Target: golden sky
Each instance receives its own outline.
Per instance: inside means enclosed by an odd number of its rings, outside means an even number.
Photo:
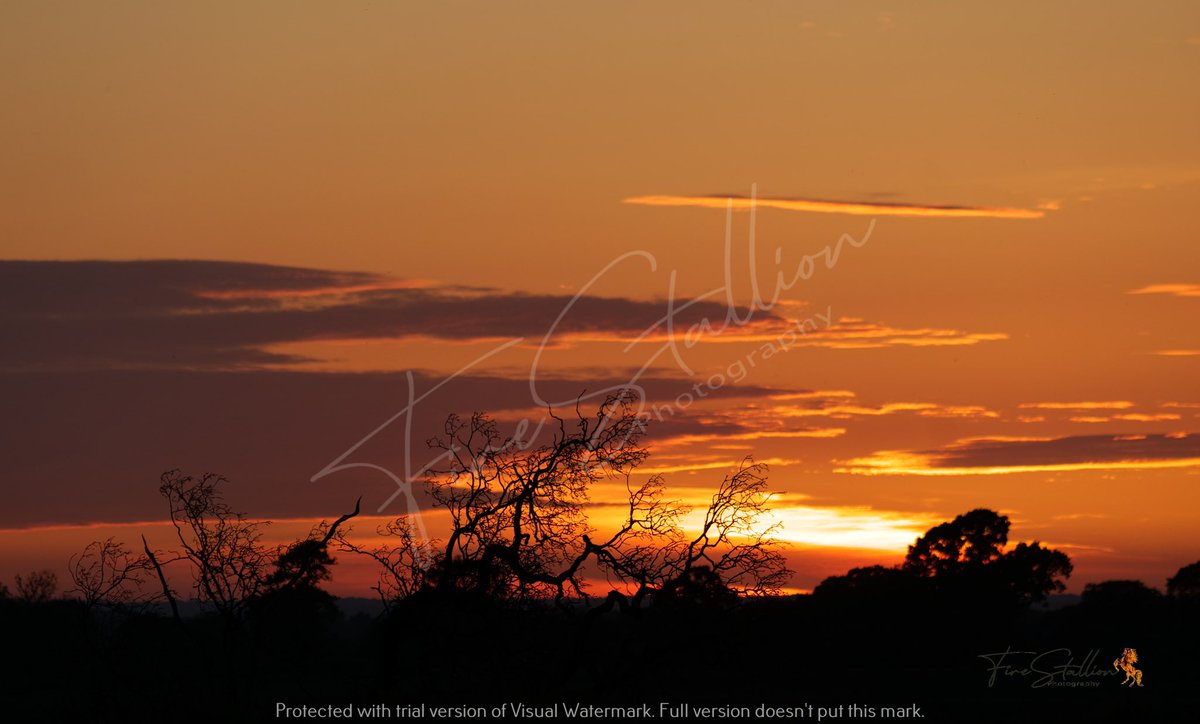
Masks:
[[[422,400],[409,458],[419,468],[424,439],[444,413],[484,408],[513,423],[582,391],[638,380],[659,409],[722,374],[719,388],[652,425],[649,468],[696,497],[746,454],[768,463],[799,589],[852,565],[893,562],[928,525],[983,505],[1013,517],[1013,540],[1040,540],[1069,552],[1077,565],[1071,588],[1102,578],[1142,578],[1153,586],[1200,555],[1200,367],[1200,249],[1191,216],[1200,198],[1200,7],[1193,3],[671,3],[5,2],[0,8],[0,259],[0,378],[4,399],[0,578],[54,561],[83,532],[61,526],[104,522],[130,534],[161,516],[155,480],[165,468],[222,471],[235,482],[230,501],[255,516],[302,520],[336,515],[361,491],[378,507],[395,486],[365,469],[310,479],[407,405],[409,369]],[[403,425],[392,424],[351,458],[400,470]],[[783,354],[762,352],[798,321],[807,324]]]

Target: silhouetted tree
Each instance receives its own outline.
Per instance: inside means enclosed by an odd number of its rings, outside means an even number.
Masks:
[[[1112,580],[1086,584],[1080,602],[1086,606],[1129,609],[1156,605],[1162,599],[1162,595],[1158,590],[1148,586],[1140,580]]]
[[[329,553],[327,547],[318,540],[310,538],[293,543],[280,553],[273,564],[275,570],[265,579],[265,584],[268,588],[279,589],[294,587],[302,587],[315,588],[330,577],[329,566],[333,565],[334,559]]]
[[[174,527],[182,550],[181,557],[190,564],[197,599],[212,605],[230,628],[234,626],[248,600],[258,593],[264,582],[266,568],[269,563],[269,553],[260,542],[262,523],[249,521],[224,502],[220,486],[226,482],[223,477],[208,472],[197,479],[172,469],[161,476],[160,493],[167,501],[170,520]]]
[[[252,607],[257,609],[257,622],[290,620],[300,626],[333,612],[333,598],[316,585],[328,577],[328,566],[333,562],[326,549],[341,523],[358,514],[358,504],[354,512],[343,516],[330,526],[319,526],[309,538],[273,551],[261,542],[262,528],[269,523],[250,520],[225,503],[221,489],[227,480],[210,472],[198,478],[173,470],[160,476],[160,494],[164,497],[180,549],[164,560],[145,543],[146,555],[179,626],[186,632],[191,628],[184,623],[163,567],[179,561],[189,565],[196,599],[210,605],[222,620],[220,657],[229,693],[236,699],[247,657],[243,656],[244,620]]]
[[[373,587],[385,608],[390,609],[394,602],[410,597],[423,587],[427,561],[430,555],[428,551],[429,543],[420,539],[414,532],[408,518],[400,517],[389,521],[377,527],[376,534],[380,540],[387,541],[371,547],[364,547],[353,541],[349,527],[337,531],[334,539],[339,550],[366,556],[377,562],[381,568],[377,582]]]
[[[307,634],[312,626],[326,623],[337,616],[336,598],[319,586],[330,577],[329,567],[335,562],[327,549],[316,540],[308,539],[289,545],[273,563],[275,570],[266,577],[260,590],[248,603],[248,613],[258,627],[282,628],[291,630],[295,636]]]
[[[1010,523],[1007,517],[987,509],[974,509],[948,522],[936,525],[912,544],[903,563],[894,569],[879,566],[853,569],[846,575],[827,578],[814,592],[825,598],[885,594],[893,596],[931,590],[964,595],[980,602],[1025,604],[1044,599],[1048,594],[1065,590],[1064,579],[1071,575],[1072,565],[1067,554],[1043,546],[1037,542],[1020,544],[1005,552]]]
[[[665,583],[655,599],[678,603],[693,604],[718,604],[729,603],[737,598],[737,593],[721,579],[720,575],[708,565],[694,565],[685,572]]]
[[[1065,590],[1064,578],[1069,577],[1073,569],[1069,558],[1065,553],[1044,547],[1039,543],[1022,543],[1005,552],[1010,524],[1008,517],[987,509],[976,509],[934,527],[910,546],[903,565],[904,569],[924,577],[933,577],[939,584],[962,588],[966,585],[990,596],[1006,591],[1022,603],[1042,600],[1050,593]]]
[[[578,410],[572,423],[549,412],[558,425],[544,444],[502,435],[492,418],[477,412],[467,422],[451,414],[442,436],[429,440],[430,446],[443,452],[452,465],[429,476],[430,496],[449,514],[450,528],[446,541],[422,539],[404,517],[378,529],[379,534],[396,542],[366,549],[342,534],[337,540],[341,549],[373,557],[383,569],[376,588],[384,602],[434,591],[502,599],[588,597],[582,581],[586,565],[598,567],[633,591],[631,597],[614,590],[608,597],[626,607],[670,586],[673,596],[700,589],[711,592],[718,585],[733,594],[775,593],[789,574],[773,527],[758,524],[769,508],[764,466],[747,461],[725,479],[707,507],[698,535],[687,535],[678,524],[686,509],[674,501],[664,501],[662,478],[652,477],[637,488],[630,484],[630,475],[648,454],[640,442],[644,429],[632,391],[621,391],[607,398],[590,419]],[[612,476],[625,478],[627,495],[625,519],[604,538],[589,523],[585,510],[591,485]]]
[[[275,590],[298,588],[316,588],[318,584],[330,577],[329,568],[335,561],[328,551],[329,543],[337,537],[339,529],[346,522],[359,515],[361,508],[361,496],[356,502],[354,510],[341,516],[331,524],[322,523],[314,529],[308,538],[298,541],[281,549],[273,564],[275,570],[264,581],[267,588]]]
[[[817,585],[813,593],[818,598],[848,598],[875,599],[884,604],[889,603],[888,598],[893,597],[907,589],[912,590],[917,578],[912,572],[900,567],[876,566],[854,568],[841,576],[830,576]]]
[[[777,593],[790,574],[782,552],[782,542],[775,536],[780,524],[763,527],[759,522],[769,511],[769,495],[767,489],[767,467],[746,458],[735,472],[726,475],[706,510],[698,534],[689,539],[678,530],[668,532],[659,577],[665,579],[657,586],[675,598],[687,592],[695,592],[705,598],[712,598],[718,589],[740,595]]]
[[[82,552],[72,556],[68,565],[69,574],[74,584],[72,592],[78,594],[87,613],[99,606],[117,606],[133,603],[143,599],[146,595],[143,589],[151,564],[147,557],[134,555],[121,543],[111,537],[101,541],[94,541],[88,544]]]
[[[336,561],[329,551],[329,544],[337,536],[340,526],[360,513],[361,497],[353,512],[343,515],[330,525],[323,523],[313,530],[308,537],[281,548],[272,564],[273,570],[264,578],[259,592],[250,602],[250,606],[259,624],[268,623],[277,629],[291,629],[294,634],[301,633],[296,629],[329,621],[337,616],[336,598],[319,586],[331,577],[330,568]]]
[[[58,575],[48,569],[29,573],[24,576],[18,574],[15,578],[16,596],[17,600],[27,603],[34,604],[44,603],[53,599],[58,589]]]
[[[352,513],[345,514],[330,525],[322,524],[307,538],[273,552],[261,543],[262,527],[270,523],[250,520],[226,504],[220,487],[227,482],[222,476],[209,473],[197,478],[172,470],[161,475],[160,494],[167,500],[169,513],[181,550],[177,557],[164,562],[185,561],[190,564],[196,598],[212,605],[226,622],[228,628],[234,628],[249,601],[262,593],[286,591],[301,588],[316,590],[318,582],[328,578],[328,567],[333,562],[327,548],[343,523],[359,514],[361,498]],[[157,556],[146,547],[148,560],[158,572],[164,595],[173,598]]]
[[[1193,599],[1200,598],[1200,561],[1199,561],[1180,568],[1174,576],[1168,579],[1167,586],[1168,595],[1182,599]]]
[[[969,567],[985,565],[999,558],[1006,543],[1010,524],[1009,518],[986,509],[976,509],[958,516],[952,521],[935,526],[910,546],[904,564],[904,568],[924,576],[942,576],[956,574]]]
[[[1065,590],[1065,579],[1071,575],[1073,566],[1068,556],[1060,551],[1043,547],[1038,541],[1030,544],[1022,542],[993,562],[992,566],[998,570],[999,578],[1021,602],[1035,602],[1043,600],[1051,593],[1059,593]]]
[[[232,697],[236,698],[239,687],[238,634],[247,605],[262,590],[270,554],[260,542],[263,523],[251,521],[224,502],[221,486],[227,481],[219,475],[207,473],[197,478],[172,470],[161,474],[159,491],[167,503],[169,516],[180,546],[174,557],[160,562],[157,554],[145,545],[147,556],[156,572],[165,597],[179,626],[187,631],[163,568],[179,560],[188,563],[197,600],[211,605],[222,621],[220,657],[225,683]]]
[[[536,447],[528,440],[502,436],[492,420],[479,412],[466,422],[453,415],[446,422],[444,436],[431,439],[428,444],[446,454],[452,465],[436,472],[429,480],[431,497],[450,514],[451,528],[447,539],[440,547],[424,579],[425,587],[461,590],[502,597],[554,596],[558,600],[568,593],[582,594],[582,565],[598,553],[583,509],[591,485],[608,476],[627,474],[648,455],[640,443],[644,424],[636,417],[635,398],[621,392],[604,400],[593,419],[578,413],[571,426],[560,417],[548,443]]]

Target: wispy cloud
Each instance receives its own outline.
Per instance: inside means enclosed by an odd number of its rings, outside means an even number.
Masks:
[[[736,407],[717,410],[705,410],[699,420],[703,424],[713,425],[730,424],[750,430],[765,431],[794,429],[797,419],[810,418],[826,418],[837,420],[905,415],[933,418],[976,419],[996,419],[1000,413],[980,405],[960,405],[913,401],[896,401],[871,404],[856,401],[853,392],[836,390],[770,395],[764,399],[760,394]],[[811,431],[810,437],[836,437],[829,430],[841,430],[841,428],[805,428]]]
[[[662,437],[656,436],[654,440],[654,448],[674,447],[719,442],[743,442],[776,439],[804,439],[808,438],[825,439],[840,437],[846,433],[846,428],[807,428],[796,430],[784,430],[764,431],[693,433]]]
[[[878,405],[836,404],[814,409],[795,409],[780,411],[784,416],[805,417],[818,416],[834,418],[846,418],[858,416],[884,416],[902,413],[911,413],[923,417],[948,418],[999,418],[999,413],[981,406],[940,405],[936,403],[916,402],[892,402]]]
[[[623,203],[657,206],[683,206],[743,210],[754,207],[779,209],[791,211],[874,216],[904,216],[909,217],[1034,219],[1044,217],[1046,209],[1033,209],[870,201],[767,197],[752,198],[734,194],[714,195],[651,195],[626,198]]]
[[[795,346],[820,347],[834,349],[875,349],[887,347],[921,347],[973,345],[982,342],[1007,340],[1009,335],[999,332],[971,332],[960,330],[928,327],[912,328],[902,328],[880,323],[874,323],[853,317],[843,317],[829,327],[815,330],[797,340]]]
[[[1200,297],[1200,284],[1186,283],[1160,283],[1145,286],[1127,291],[1128,294],[1162,294],[1180,297]]]
[[[1128,409],[1134,407],[1134,403],[1130,401],[1119,400],[1117,401],[1089,401],[1067,402],[1044,402],[1022,403],[1018,406],[1023,409],[1068,410],[1115,410]]]
[[[651,465],[638,468],[638,474],[654,475],[682,472],[708,470],[736,470],[742,461],[741,459],[725,459],[708,462],[700,462],[660,465]],[[801,463],[800,459],[772,457],[756,460],[757,463],[768,465],[791,465]]]
[[[1181,419],[1180,414],[1170,413],[1154,413],[1150,414],[1144,413],[1127,413],[1123,414],[1113,415],[1114,419],[1128,421],[1144,422],[1165,421],[1172,421]]]
[[[968,438],[938,449],[907,451],[880,451],[868,456],[845,461],[836,471],[864,475],[988,475],[1033,472],[1175,468],[1200,466],[1200,434],[1168,433],[1167,434],[1070,436],[1055,438]]]
[[[1066,514],[1053,515],[1051,519],[1058,521],[1076,521],[1074,520],[1106,519],[1112,517],[1108,514],[1102,513],[1070,513]]]
[[[1009,335],[998,332],[975,332],[946,328],[929,327],[905,328],[879,322],[871,322],[855,317],[842,317],[827,327],[805,326],[803,335],[796,338],[787,346],[847,350],[880,349],[890,347],[929,347],[974,345],[983,342],[1007,340]],[[783,319],[774,315],[703,338],[708,343],[776,342],[782,334],[796,328],[796,321]],[[563,340],[580,341],[626,341],[628,334],[621,338],[610,331],[587,331],[577,332],[568,330],[562,334]],[[661,325],[651,331],[640,333],[629,345],[650,343],[659,344],[671,338]],[[677,319],[675,327],[683,327]]]

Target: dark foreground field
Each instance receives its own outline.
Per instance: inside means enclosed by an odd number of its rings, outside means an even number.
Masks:
[[[0,601],[0,621],[9,671],[0,704],[8,721],[168,722],[274,721],[278,705],[384,706],[392,713],[434,722],[436,705],[485,707],[485,719],[523,720],[514,710],[517,703],[566,719],[568,706],[645,706],[642,712],[695,719],[702,706],[726,707],[706,713],[736,720],[817,721],[864,720],[918,715],[928,721],[1193,721],[1200,645],[1196,602],[1110,589],[1054,611],[990,605],[966,595],[893,590],[886,593],[821,591],[817,595],[652,606],[636,611],[560,610],[550,606],[514,606],[460,596],[414,596],[385,615],[345,614],[322,598],[262,604],[237,631],[226,631],[218,617],[185,616],[183,624],[156,612],[86,613],[75,601]],[[1125,687],[1112,662],[1129,647],[1137,649],[1143,686]]]

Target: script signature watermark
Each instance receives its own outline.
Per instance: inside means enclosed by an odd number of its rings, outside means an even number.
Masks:
[[[1027,683],[1030,688],[1059,687],[1079,688],[1100,686],[1101,681],[1116,674],[1112,668],[1101,664],[1099,650],[1089,650],[1079,657],[1069,648],[1056,648],[1043,651],[1013,650],[1009,646],[1004,651],[977,655],[988,662],[988,687],[994,687],[1000,680],[1009,680]]]
[[[649,419],[651,413],[659,418],[690,406],[695,400],[731,382],[740,382],[759,362],[788,351],[806,336],[835,324],[831,305],[803,319],[795,319],[766,338],[756,337],[756,350],[730,362],[722,372],[710,376],[667,404],[646,412],[647,398],[639,381],[667,354],[684,376],[694,378],[696,374],[686,360],[686,352],[701,343],[749,326],[780,307],[786,292],[817,274],[821,267],[831,271],[840,261],[847,246],[861,249],[873,235],[877,221],[872,217],[857,237],[847,232],[815,253],[803,255],[789,265],[782,245],[770,250],[776,272],[769,287],[758,274],[763,260],[757,236],[756,206],[752,202],[743,260],[748,266],[741,289],[734,275],[733,199],[726,206],[723,258],[724,284],[682,301],[677,294],[678,270],[668,271],[663,315],[630,340],[623,350],[628,354],[640,344],[655,344],[626,383],[589,391],[578,399],[548,400],[540,393],[537,382],[543,353],[562,339],[559,329],[576,305],[613,272],[636,262],[657,274],[659,265],[656,255],[644,249],[622,253],[604,266],[567,301],[540,341],[536,343],[528,373],[531,406],[543,409],[563,408],[606,397],[621,389],[639,392],[639,413]],[[340,472],[363,468],[383,475],[395,485],[395,491],[377,507],[381,513],[401,497],[419,538],[428,538],[412,484],[452,456],[454,451],[433,452],[424,465],[415,466],[412,444],[414,417],[419,405],[435,392],[509,348],[531,344],[527,336],[506,339],[418,394],[414,372],[406,371],[407,399],[405,406],[361,438],[310,478],[314,483]],[[403,425],[403,470],[398,472],[386,466],[353,459],[355,452],[394,425]],[[682,324],[680,314],[705,300],[724,300],[723,315]],[[513,439],[535,440],[547,420],[543,418],[536,421],[522,420],[517,424]],[[739,295],[749,300],[739,305]],[[750,198],[757,198],[755,187]]]

